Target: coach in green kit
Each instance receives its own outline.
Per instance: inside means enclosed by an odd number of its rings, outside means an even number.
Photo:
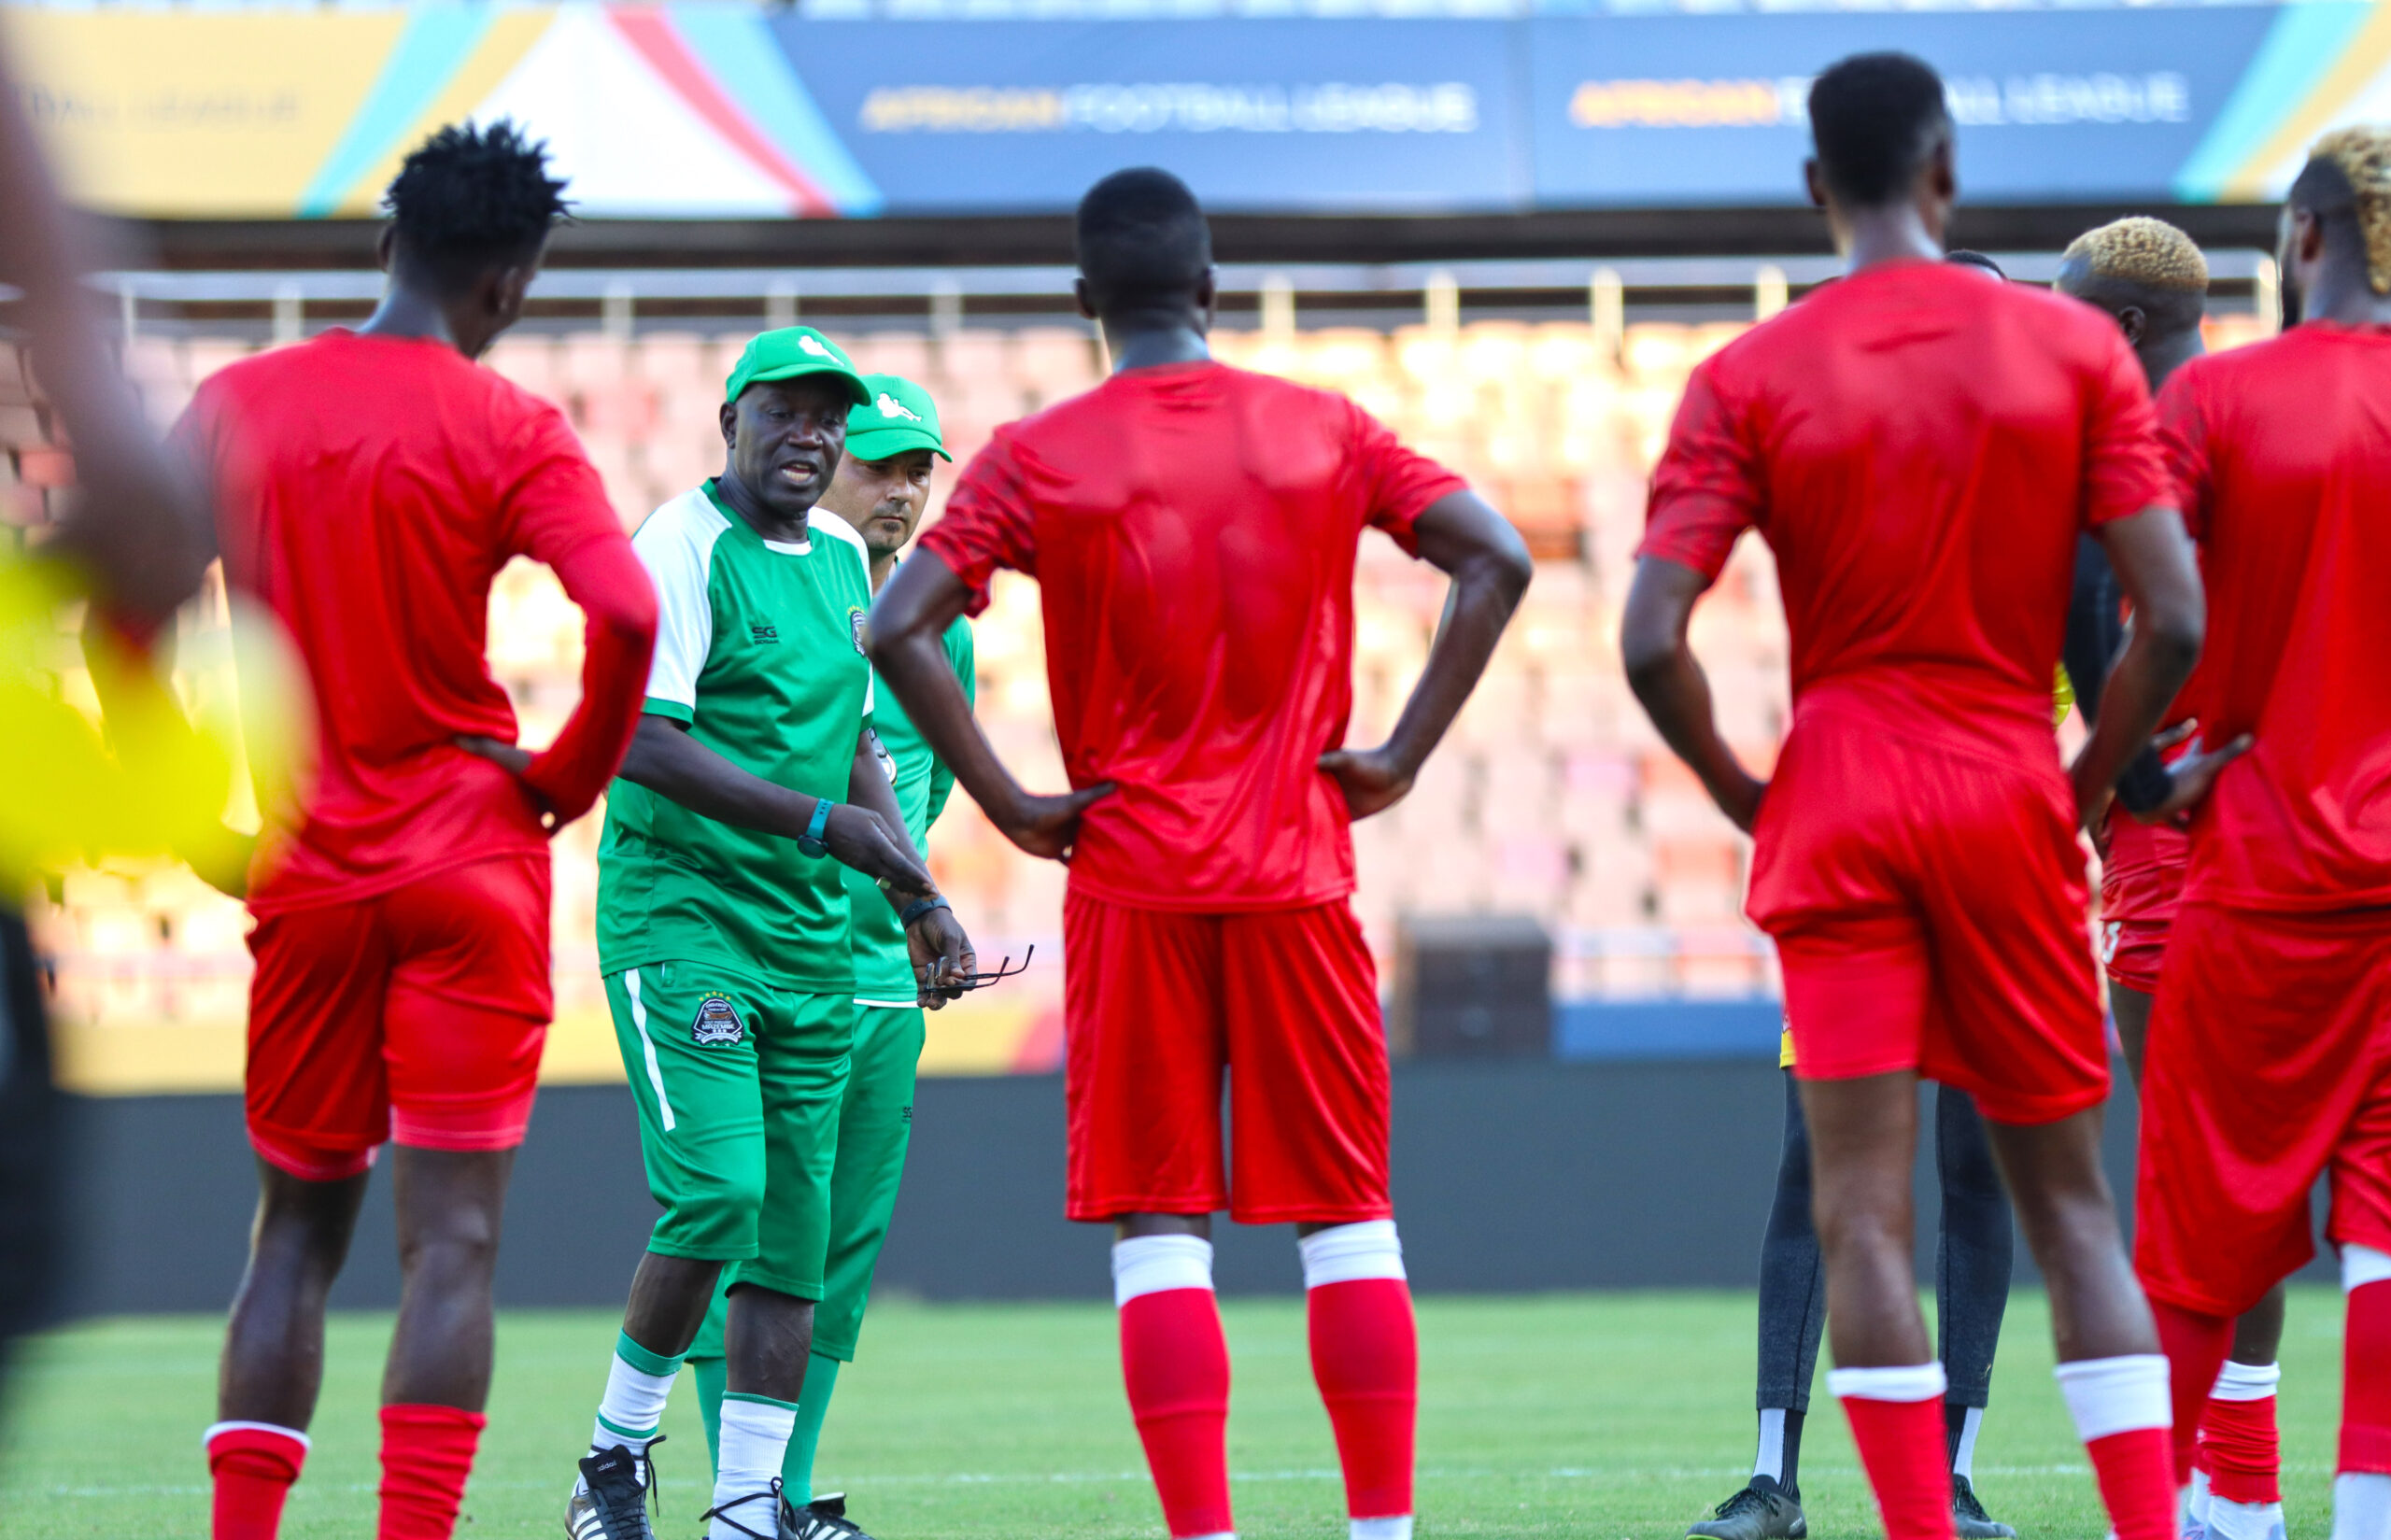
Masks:
[[[904,937],[872,883],[850,871],[847,887],[854,925],[856,1024],[853,1060],[838,1131],[826,1293],[817,1309],[812,1354],[783,1473],[785,1493],[798,1511],[799,1540],[856,1540],[862,1533],[846,1516],[843,1493],[814,1495],[814,1452],[841,1365],[854,1357],[876,1261],[887,1230],[906,1156],[917,1065],[926,1029]],[[934,459],[949,459],[929,392],[898,375],[866,375],[871,400],[850,412],[846,453],[818,509],[845,520],[864,540],[875,593],[893,570],[927,508]],[[886,694],[876,692],[875,729],[887,755],[884,765],[915,848],[927,851],[927,838],[955,781]],[[718,1297],[689,1354],[710,1441],[718,1447],[725,1301]],[[970,625],[959,617],[943,636],[947,657],[969,699],[975,697],[976,673]]]
[[[825,1298],[834,1154],[856,1037],[856,978],[847,871],[857,872],[879,931],[895,934],[915,966],[869,982],[913,997],[951,992],[973,968],[969,944],[916,854],[872,729],[873,688],[861,632],[871,592],[864,541],[842,518],[810,517],[841,464],[850,414],[876,394],[838,348],[810,328],[784,328],[753,340],[729,379],[720,420],[728,456],[723,474],[653,513],[632,543],[658,589],[659,638],[638,732],[613,793],[600,855],[599,946],[609,1002],[639,1112],[649,1189],[664,1208],[639,1267],[567,1522],[574,1540],[650,1540],[651,1448],[672,1381],[728,1272],[727,1383],[710,1540],[777,1540],[806,1521],[783,1498],[779,1477],[810,1361],[816,1302]]]
[[[862,1533],[847,1519],[844,1493],[813,1494],[813,1459],[842,1363],[851,1363],[896,1197],[913,1122],[913,1072],[921,1060],[923,1013],[903,933],[871,881],[850,869],[845,883],[856,946],[856,1050],[840,1114],[840,1147],[829,1181],[829,1265],[822,1302],[813,1316],[813,1348],[781,1483],[796,1513],[798,1540],[855,1540]],[[846,415],[846,456],[817,510],[847,521],[870,554],[871,588],[878,594],[930,502],[930,465],[949,459],[929,391],[898,375],[862,375],[871,398]],[[883,765],[916,849],[923,849],[954,785],[954,776],[887,694],[878,694],[871,723],[884,751]],[[708,1439],[720,1450],[725,1303],[718,1295],[689,1354]],[[969,621],[947,626],[947,659],[968,699],[976,698]]]

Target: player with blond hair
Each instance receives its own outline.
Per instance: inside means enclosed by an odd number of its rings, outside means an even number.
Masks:
[[[2188,857],[2184,812],[2247,742],[2208,749],[2182,738],[2193,731],[2186,687],[2156,741],[2172,745],[2165,758],[2156,744],[2142,750],[2120,781],[2116,799],[2097,827],[2101,854],[2101,939],[2112,1010],[2129,1070],[2140,1080],[2152,1002]],[[2265,1540],[2283,1532],[2276,1403],[2285,1297],[2279,1285],[2238,1322],[2233,1348],[2201,1419],[2190,1504],[2191,1521],[2227,1540]],[[2198,245],[2181,230],[2155,218],[2131,216],[2086,232],[2065,249],[2055,286],[2115,318],[2156,392],[2181,364],[2201,356],[2208,268]],[[2105,670],[2124,643],[2125,607],[2099,544],[2087,539],[2079,546],[2075,607],[2071,614],[2066,656],[2086,714],[2097,713]]]
[[[2391,800],[2383,791],[2391,772],[2391,614],[2382,589],[2391,548],[2391,128],[2354,128],[2320,139],[2285,201],[2280,260],[2287,332],[2270,341],[2186,363],[2169,381],[2158,404],[2167,451],[2209,577],[2211,644],[2187,706],[2209,742],[2249,733],[2256,746],[2222,772],[2192,819],[2189,857],[2145,1049],[2136,1263],[2172,1362],[2177,1478],[2187,1478],[2197,1417],[2226,1360],[2234,1321],[2313,1253],[2309,1197],[2319,1179],[2330,1179],[2329,1237],[2339,1246],[2347,1307],[2343,1412],[2335,1494],[2335,1540],[2382,1540],[2391,1533]]]

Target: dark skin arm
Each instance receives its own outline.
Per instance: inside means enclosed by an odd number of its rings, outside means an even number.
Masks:
[[[708,818],[794,841],[810,825],[816,798],[756,777],[694,740],[682,723],[653,713],[643,715],[620,770],[621,776]],[[873,812],[850,802],[833,805],[822,839],[832,856],[905,893],[908,901],[935,894],[935,883],[900,830],[895,838]],[[458,739],[459,745],[520,775],[531,755],[514,745],[471,737]],[[869,755],[869,748],[859,744],[858,759]],[[861,765],[878,776],[876,766]]]
[[[1337,780],[1352,817],[1366,817],[1399,801],[1474,688],[1532,575],[1532,561],[1514,530],[1483,499],[1464,490],[1439,499],[1422,513],[1415,529],[1421,556],[1453,579],[1452,600],[1425,667],[1388,742],[1377,749],[1329,751],[1319,759],[1319,769]],[[1084,808],[1112,790],[1109,782],[1061,796],[1032,796],[1019,785],[981,732],[944,657],[941,638],[969,599],[962,582],[933,552],[919,552],[897,572],[875,603],[869,633],[875,665],[925,737],[994,823],[1018,845],[1034,855],[1067,860]]]
[[[1375,749],[1329,751],[1319,757],[1318,767],[1338,782],[1351,817],[1358,821],[1393,806],[1408,793],[1423,762],[1442,739],[1477,684],[1533,575],[1533,562],[1518,533],[1499,513],[1474,493],[1461,490],[1439,499],[1422,513],[1415,527],[1420,556],[1452,580],[1450,603],[1419,679],[1385,743]]]
[[[1630,685],[1665,742],[1695,772],[1714,800],[1739,830],[1751,833],[1767,784],[1747,770],[1719,732],[1707,679],[1690,649],[1688,631],[1693,606],[1710,582],[1695,570],[1664,558],[1639,558],[1622,618],[1620,648]]]
[[[817,799],[757,777],[699,742],[674,719],[651,713],[642,716],[620,775],[705,817],[792,840],[806,831]],[[833,805],[821,837],[831,857],[880,881],[893,908],[937,895],[935,882],[913,847],[868,731],[860,735],[850,772],[848,801]],[[927,1004],[955,997],[958,982],[977,967],[970,942],[949,909],[929,910],[906,929],[908,941]],[[531,759],[524,750],[490,739],[459,739],[460,745],[520,775]]]
[[[935,1010],[961,993],[955,982],[976,969],[976,955],[963,929],[950,910],[935,910],[921,915],[907,930],[907,940],[916,977],[922,987],[920,1004]],[[848,802],[877,816],[892,841],[919,859],[888,777],[882,765],[879,740],[870,728],[865,730],[851,771]],[[894,883],[883,883],[882,894],[898,914],[919,896],[900,891]]]
[[[943,648],[946,629],[964,613],[969,595],[963,583],[934,551],[919,548],[895,572],[874,601],[868,628],[868,648],[883,684],[896,693],[911,721],[997,827],[1023,850],[1034,855],[1068,862],[1084,809],[1115,789],[1109,781],[1058,796],[1027,793],[1001,761],[977,723]]]
[[[2173,508],[2153,507],[2096,530],[2134,614],[2134,625],[2101,694],[2101,705],[2086,742],[2070,770],[2081,823],[2096,827],[2118,775],[2148,739],[2196,664],[2204,637],[2205,603],[2191,542]],[[2146,815],[2156,820],[2181,812],[2204,796],[2223,765],[2250,746],[2246,736],[2212,753],[2197,753],[2176,768],[2172,796]]]

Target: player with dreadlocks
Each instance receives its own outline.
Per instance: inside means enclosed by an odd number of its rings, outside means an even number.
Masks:
[[[2280,261],[2287,331],[2273,340],[2186,363],[2158,400],[2165,445],[2209,578],[2210,643],[2188,704],[2208,742],[2252,734],[2256,746],[2226,769],[2192,818],[2189,856],[2145,1047],[2135,1260],[2172,1360],[2178,1480],[2189,1476],[2192,1429],[2227,1358],[2234,1321],[2313,1254],[2310,1193],[2330,1175],[2329,1236],[2339,1247],[2347,1307],[2343,1411],[2335,1491],[2335,1540],[2391,1537],[2391,609],[2382,577],[2391,558],[2391,129],[2341,129],[2318,141],[2285,199]]]
[[[380,1540],[448,1540],[477,1444],[492,1367],[492,1281],[503,1194],[529,1118],[550,1009],[548,835],[587,811],[614,773],[635,728],[657,624],[657,598],[588,460],[559,411],[473,362],[517,317],[563,202],[541,148],[503,121],[486,128],[444,128],[408,156],[389,191],[381,253],[389,286],[370,321],[233,364],[205,383],[177,431],[211,479],[228,586],[276,617],[307,667],[318,700],[313,788],[272,802],[246,895],[255,922],[246,1096],[262,1191],[248,1267],[233,1309],[207,1452],[214,1481],[214,1540],[271,1540],[303,1462],[322,1373],[325,1296],[343,1264],[376,1148],[391,1140],[403,1295],[383,1383]],[[484,659],[489,585],[515,556],[545,561],[587,617],[582,701],[552,746],[534,755],[515,747],[516,717]]]
[[[2098,827],[2101,852],[2101,939],[2112,1010],[2129,1070],[2140,1081],[2152,1004],[2188,859],[2184,811],[2203,796],[2219,770],[2249,746],[2243,738],[2211,750],[2186,741],[2163,759],[2156,747],[2143,748],[2120,780],[2115,801]],[[2225,1540],[2266,1540],[2283,1531],[2276,1405],[2285,1302],[2280,1283],[2237,1322],[2231,1351],[2200,1418],[2190,1511],[2193,1523]],[[2180,366],[2204,353],[2200,329],[2209,277],[2204,258],[2187,233],[2159,219],[2133,216],[2088,231],[2067,247],[2054,287],[2112,315],[2133,348],[2155,393]],[[2081,540],[2065,657],[2086,715],[2098,713],[2104,673],[2125,642],[2124,606],[2116,581],[2097,541]],[[2159,742],[2171,743],[2195,729],[2188,713],[2198,687],[2198,672],[2164,723]]]

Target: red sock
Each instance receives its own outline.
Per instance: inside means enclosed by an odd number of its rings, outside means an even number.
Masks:
[[[2116,1540],[2174,1540],[2178,1484],[2173,1476],[2169,1428],[2151,1427],[2120,1432],[2088,1441],[2086,1446]]]
[[[2189,1483],[2200,1424],[2213,1388],[2228,1352],[2233,1323],[2229,1317],[2198,1314],[2164,1301],[2150,1301],[2162,1349],[2169,1360],[2172,1420],[2172,1479],[2178,1488]]]
[[[381,1408],[383,1436],[378,1540],[450,1540],[486,1416],[480,1413],[437,1405],[392,1405]]]
[[[1159,1495],[1168,1533],[1176,1538],[1224,1533],[1233,1530],[1225,1455],[1225,1431],[1230,1378],[1229,1362],[1214,1294],[1206,1288],[1176,1288],[1138,1295],[1120,1307],[1121,1345],[1127,1396]]]
[[[204,1441],[213,1485],[212,1540],[275,1540],[288,1492],[302,1472],[308,1447],[304,1435],[293,1430],[252,1422],[226,1422],[210,1429]]]
[[[2227,1400],[2213,1395],[2206,1404],[2200,1429],[2199,1467],[2210,1473],[2210,1491],[2214,1498],[2244,1505],[2264,1505],[2281,1502],[2275,1396]]]
[[[2060,1363],[2055,1373],[2079,1437],[2084,1441],[2116,1540],[2174,1540],[2178,1485],[2171,1456],[2172,1390],[2180,1384],[2180,1363],[2157,1354],[2130,1354]],[[2207,1384],[2215,1380],[2212,1364]]]
[[[1914,1399],[1886,1400],[1837,1390],[1883,1519],[1888,1540],[1950,1540],[1954,1533],[1951,1475],[1946,1450],[1944,1406],[1941,1392]],[[1917,1375],[1931,1371],[1935,1381],[1942,1378],[1938,1364],[1926,1364],[1903,1369],[1831,1371],[1830,1384],[1844,1377]]]
[[[1354,1519],[1393,1518],[1412,1513],[1413,1454],[1417,1403],[1417,1337],[1408,1285],[1400,1279],[1373,1278],[1319,1285],[1307,1290],[1310,1354],[1314,1375],[1334,1429],[1347,1490],[1349,1516]]]
[[[2347,1296],[2343,1394],[2344,1404],[2338,1468],[2340,1474],[2391,1473],[2391,1278],[2352,1288]]]

